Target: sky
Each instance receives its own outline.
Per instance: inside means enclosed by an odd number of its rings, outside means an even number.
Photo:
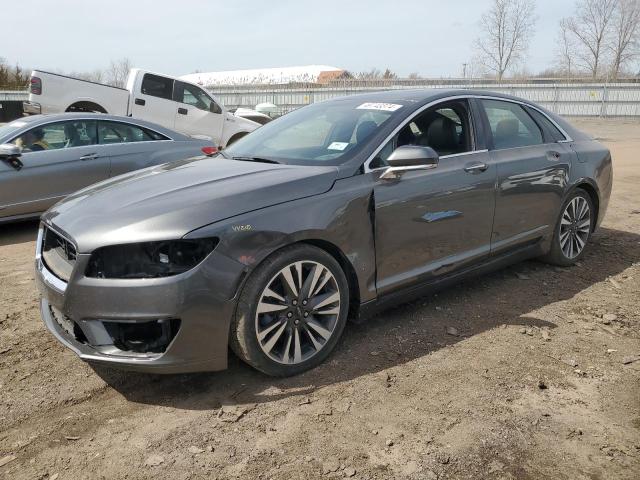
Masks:
[[[461,77],[463,63],[472,61],[479,32],[478,22],[482,12],[488,9],[493,0],[173,0],[19,0],[0,0],[3,39],[0,43],[0,57],[24,67],[67,72],[83,72],[106,67],[112,59],[128,57],[136,67],[168,74],[179,75],[200,71],[213,71],[320,64],[336,66],[354,72],[389,68],[403,77],[415,72],[428,77]],[[537,0],[537,24],[535,37],[531,40],[526,67],[529,72],[541,71],[553,63],[559,19],[572,13],[575,0]]]

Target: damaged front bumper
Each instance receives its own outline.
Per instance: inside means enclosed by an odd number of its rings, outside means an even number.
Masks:
[[[134,280],[118,279],[88,278],[84,273],[90,258],[90,254],[76,254],[69,280],[61,279],[53,273],[42,256],[42,233],[39,233],[36,257],[36,282],[41,295],[41,315],[46,326],[58,340],[84,360],[131,370],[161,373],[178,373],[221,370],[227,367],[228,332],[235,305],[235,295],[244,273],[244,266],[214,251],[201,263],[189,271],[172,277]]]

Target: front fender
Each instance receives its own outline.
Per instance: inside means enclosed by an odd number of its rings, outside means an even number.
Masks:
[[[248,134],[260,127],[261,125],[257,123],[234,115],[228,112],[224,112],[225,117],[222,137],[221,140],[221,146],[226,147],[230,139],[236,135],[241,133]]]
[[[285,246],[304,241],[334,245],[348,261],[357,278],[360,301],[364,302],[375,298],[375,258],[372,204],[373,187],[370,180],[363,175],[356,176],[336,181],[332,189],[325,193],[265,208],[237,216],[202,228],[189,233],[185,238],[219,237],[220,241],[216,251],[247,266],[249,275],[267,257]]]

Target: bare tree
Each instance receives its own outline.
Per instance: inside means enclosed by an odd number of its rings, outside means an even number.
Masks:
[[[576,43],[565,18],[560,21],[560,29],[558,37],[558,42],[556,54],[556,65],[560,73],[565,76],[569,77],[574,73],[575,67],[574,54],[575,56]]]
[[[615,7],[612,22],[612,37],[610,43],[610,48],[612,55],[612,61],[611,72],[613,78],[617,78],[621,70],[632,60],[637,57],[639,53],[640,15],[640,0],[618,0]]]
[[[130,59],[125,57],[118,60],[112,60],[105,73],[107,84],[121,88],[125,87],[129,72],[132,67]]]
[[[363,80],[369,80],[390,79],[394,79],[398,78],[397,74],[396,74],[388,68],[383,71],[376,68],[372,68],[371,70],[357,73],[355,75],[356,78]]]
[[[536,21],[534,0],[494,0],[492,7],[481,18],[480,25],[482,33],[477,42],[481,60],[485,68],[495,74],[500,81],[508,69],[522,60],[526,53],[528,43],[533,34]]]
[[[563,20],[567,30],[576,41],[575,56],[576,60],[595,78],[599,75],[602,67],[606,62],[606,46],[610,36],[611,19],[618,0],[578,0],[576,14],[572,17]]]

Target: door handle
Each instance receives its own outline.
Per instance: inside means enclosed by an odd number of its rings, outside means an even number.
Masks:
[[[480,163],[475,163],[465,166],[464,169],[465,172],[470,173],[483,172],[487,170],[488,166],[487,164],[478,162]]]
[[[137,105],[144,106],[146,103],[147,102],[143,99],[137,98],[135,100],[135,104]]]
[[[87,154],[80,157],[80,160],[84,161],[87,160],[93,160],[98,158],[100,156],[96,153],[90,153],[92,154]]]
[[[183,115],[187,115],[188,114],[188,110],[185,108],[178,108],[178,113]]]
[[[551,151],[547,152],[547,157],[549,160],[556,161],[560,159],[561,158],[561,154],[559,152],[555,151]]]

